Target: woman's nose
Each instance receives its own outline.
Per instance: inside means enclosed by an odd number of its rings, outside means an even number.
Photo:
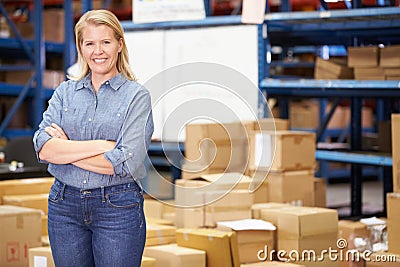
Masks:
[[[99,44],[95,46],[95,51],[94,52],[98,54],[102,53],[103,51],[102,46]]]

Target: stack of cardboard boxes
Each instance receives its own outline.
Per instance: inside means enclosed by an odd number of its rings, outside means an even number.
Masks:
[[[388,46],[381,48],[377,46],[357,47],[348,47],[348,66],[354,68],[354,78],[358,80],[400,80],[400,55],[399,57],[400,45],[394,45],[392,46]]]
[[[333,256],[355,249],[355,238],[370,238],[369,228],[360,222],[346,221],[338,221],[337,210],[314,206],[319,203],[317,195],[322,195],[321,199],[325,199],[324,183],[315,182],[313,175],[315,164],[315,134],[287,131],[287,121],[278,121],[275,127],[280,130],[274,132],[269,121],[264,121],[260,124],[246,122],[245,126],[229,126],[238,129],[246,129],[245,140],[236,139],[233,143],[220,139],[211,146],[215,159],[220,160],[218,165],[208,164],[220,171],[223,162],[225,172],[212,173],[206,168],[176,180],[175,197],[174,201],[162,201],[146,198],[144,206],[147,223],[147,236],[142,267],[179,267],[183,266],[204,267],[272,267],[276,266],[287,267],[390,267],[399,265],[400,243],[398,236],[400,221],[400,198],[398,193],[388,194],[388,227],[389,251],[372,253],[370,257],[374,261],[345,261]],[[0,266],[25,266],[36,267],[45,265],[54,267],[50,247],[41,247],[42,228],[41,219],[45,211],[35,204],[37,196],[48,193],[53,178],[28,179],[30,187],[23,181],[0,181],[0,200],[14,206],[0,205],[0,216],[1,224],[7,225],[1,235],[2,249],[8,253],[1,253]],[[218,153],[230,153],[239,147],[249,160],[245,165],[243,172],[228,172],[229,161],[223,160]],[[400,129],[400,117],[393,116],[393,136],[397,136]],[[393,162],[399,162],[397,141],[393,138]],[[400,193],[398,176],[394,175],[395,190]],[[30,205],[36,209],[15,206],[28,206],[25,199],[31,199]],[[338,254],[332,255],[324,250],[336,250]],[[197,128],[202,138],[210,138]],[[210,155],[206,145],[206,150],[202,147],[204,155]],[[394,173],[398,173],[398,165],[393,164]],[[273,228],[259,226],[268,222]],[[384,257],[390,258],[391,262],[382,262]],[[206,125],[209,132],[214,126]],[[240,165],[235,163],[230,167],[236,167]],[[341,237],[346,243],[339,243]],[[196,140],[197,147],[202,143]],[[323,188],[320,192],[315,188]]]

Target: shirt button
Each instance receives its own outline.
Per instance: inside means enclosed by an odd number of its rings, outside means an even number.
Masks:
[[[109,85],[109,82],[107,80],[106,85]]]
[[[130,152],[127,154],[130,156],[132,156],[132,153]]]
[[[120,117],[120,113],[118,113],[117,116]]]
[[[91,122],[92,120],[93,119],[89,118],[88,121]]]
[[[66,108],[63,110],[67,111],[69,109]]]
[[[88,181],[84,180],[83,183],[86,184],[87,182]]]

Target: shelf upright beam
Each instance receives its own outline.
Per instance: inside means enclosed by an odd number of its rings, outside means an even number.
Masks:
[[[43,96],[42,98],[43,92],[42,78],[45,67],[45,47],[43,29],[42,15],[43,13],[43,0],[34,0],[34,14],[33,18],[35,27],[34,28],[34,42],[35,64],[35,72],[36,82],[33,100],[33,129],[36,129],[42,119],[42,114],[44,109]]]
[[[65,21],[64,20],[65,26],[64,24],[65,30],[64,28],[65,33],[64,48],[64,68],[65,72],[71,65],[73,65],[76,59],[76,51],[74,43],[74,31],[73,33],[74,26],[73,5],[72,0],[65,0],[64,3]]]
[[[82,14],[83,14],[88,11],[93,9],[93,7],[92,0],[82,0],[81,5]]]
[[[351,204],[351,216],[362,216],[362,166],[358,164],[352,164],[351,167]],[[351,150],[361,150],[361,121],[362,103],[362,99],[354,96],[351,100],[351,127],[350,134],[351,138],[350,142]]]
[[[204,0],[204,3],[205,13],[207,17],[212,15],[213,11],[212,2],[211,0]]]
[[[258,85],[263,79],[263,78],[269,74],[269,65],[265,63],[268,61],[268,57],[271,55],[270,46],[267,34],[267,26],[265,23],[263,24],[257,26],[258,50]],[[258,117],[260,118],[264,117],[268,117],[269,111],[266,100],[267,98],[266,91],[259,88],[258,105]]]

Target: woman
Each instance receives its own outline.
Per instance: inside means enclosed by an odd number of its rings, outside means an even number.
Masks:
[[[34,136],[34,144],[40,161],[49,163],[49,171],[55,178],[55,182],[50,191],[49,198],[48,231],[54,260],[57,267],[69,266],[124,267],[130,266],[139,267],[144,247],[146,230],[143,208],[143,192],[139,181],[146,175],[144,163],[153,130],[150,95],[146,89],[136,83],[128,62],[128,53],[123,34],[123,29],[117,18],[111,12],[104,10],[93,10],[84,14],[75,26],[76,41],[80,74],[61,84],[55,91],[43,116],[43,120]]]

